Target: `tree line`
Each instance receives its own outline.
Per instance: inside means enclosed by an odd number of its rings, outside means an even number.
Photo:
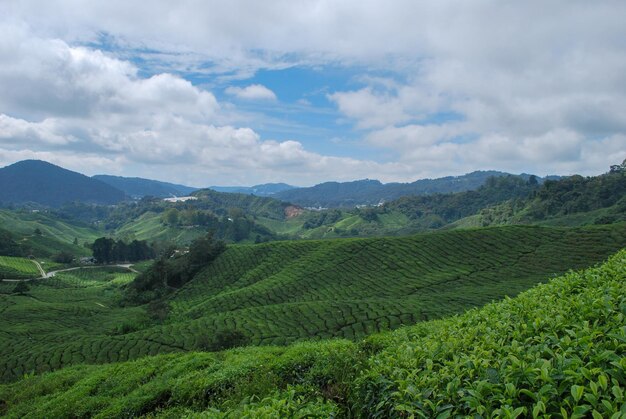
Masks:
[[[194,240],[190,245],[188,251],[182,252],[172,249],[164,253],[144,272],[136,277],[134,281],[126,286],[125,297],[126,302],[133,304],[142,304],[157,300],[172,290],[179,288],[192,279],[199,271],[210,263],[227,248],[223,241],[214,239],[213,233],[209,232],[205,236]]]
[[[128,244],[121,240],[115,240],[111,238],[102,237],[95,240],[91,247],[92,247],[93,256],[98,263],[107,263],[127,261],[132,262],[154,258],[156,253],[153,248],[145,241],[134,240]]]

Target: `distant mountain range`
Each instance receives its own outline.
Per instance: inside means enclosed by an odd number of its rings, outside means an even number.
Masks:
[[[197,188],[176,184],[135,177],[126,177],[106,175],[96,175],[91,177],[120,190],[132,198],[141,198],[145,196],[151,196],[163,198],[167,197],[188,195],[197,190]]]
[[[325,208],[348,207],[353,207],[357,205],[372,205],[397,199],[403,196],[416,195],[425,195],[437,193],[451,193],[477,189],[485,183],[488,178],[506,176],[511,174],[497,171],[477,171],[461,176],[451,176],[434,179],[424,179],[409,183],[390,183],[384,184],[377,180],[359,180],[351,182],[328,182],[319,184],[312,187],[292,189],[276,193],[273,197],[305,207],[321,207]],[[532,175],[523,174],[519,177],[527,179]],[[537,178],[540,183],[543,178]],[[552,179],[559,178],[553,176]]]
[[[252,194],[258,196],[273,196],[278,193],[298,188],[298,187],[282,183],[269,183],[265,184],[262,184],[249,187],[237,186],[230,187],[220,186],[211,186],[208,188],[218,192]]]
[[[134,177],[125,177],[106,175],[86,176],[43,161],[33,160],[25,160],[0,169],[0,204],[22,204],[33,203],[45,206],[58,207],[69,202],[77,202],[108,205],[131,199],[136,199],[148,196],[160,198],[188,195],[200,189],[182,185]],[[234,186],[230,187],[214,186],[207,189],[222,193],[236,193],[266,197],[270,197],[304,207],[347,208],[359,205],[373,205],[394,200],[404,196],[427,195],[437,193],[451,193],[477,189],[485,183],[488,178],[505,176],[510,174],[497,171],[477,171],[461,176],[451,176],[434,179],[424,179],[409,183],[390,183],[384,184],[377,180],[360,180],[349,182],[326,182],[311,187],[301,188],[283,183],[270,183],[246,187]],[[527,180],[531,175],[523,174],[519,176]],[[546,179],[537,178],[540,183]],[[559,177],[548,177],[554,179]]]
[[[0,169],[0,204],[24,204],[31,203],[53,207],[58,207],[68,202],[76,201],[86,203],[106,205],[115,204],[128,198],[125,193],[99,180],[60,167],[44,161],[34,160],[25,160]]]

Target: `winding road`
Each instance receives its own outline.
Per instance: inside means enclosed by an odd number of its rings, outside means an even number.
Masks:
[[[31,259],[31,260],[37,267],[40,273],[40,277],[35,278],[21,279],[1,279],[0,282],[24,282],[42,279],[48,279],[54,277],[57,273],[64,272],[72,271],[82,269],[92,269],[106,267],[116,267],[126,269],[134,273],[141,273],[133,268],[132,267],[133,264],[119,264],[99,265],[81,266],[63,269],[54,270],[46,273],[42,266],[38,261]]]

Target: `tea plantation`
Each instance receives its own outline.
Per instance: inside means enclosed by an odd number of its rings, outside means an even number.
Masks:
[[[185,417],[249,418],[260,417],[507,417],[620,418],[625,416],[626,354],[626,251],[621,251],[602,266],[562,276],[519,295],[448,319],[424,322],[392,332],[373,335],[360,342],[338,339],[299,343],[286,346],[250,347],[215,353],[168,354],[123,363],[73,366],[56,372],[25,377],[14,383],[0,386],[0,413],[8,417],[119,417],[138,416],[172,418]]]
[[[0,279],[25,279],[39,277],[40,273],[34,262],[26,258],[6,256],[0,256]]]
[[[0,379],[5,382],[13,381],[31,372],[39,373],[78,363],[109,363],[166,353],[218,349],[242,345],[284,345],[301,340],[338,337],[356,340],[373,333],[461,312],[519,292],[570,269],[594,265],[626,245],[626,228],[622,223],[609,226],[570,229],[522,226],[432,233],[399,238],[351,239],[319,241],[280,242],[243,246],[231,246],[193,280],[161,302],[144,306],[121,305],[124,284],[132,280],[134,274],[93,269],[67,272],[50,279],[29,282],[30,291],[23,294],[12,294],[14,285],[0,285],[0,346],[4,349],[0,364]]]

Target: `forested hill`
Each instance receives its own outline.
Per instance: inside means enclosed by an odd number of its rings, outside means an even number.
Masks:
[[[35,203],[45,206],[58,207],[65,203],[77,201],[85,203],[108,205],[120,202],[127,198],[124,192],[98,180],[60,167],[47,162],[36,160],[25,160],[0,169],[0,197],[1,205]]]
[[[133,198],[141,198],[145,196],[151,196],[163,198],[174,196],[182,196],[187,195],[197,190],[197,188],[182,185],[135,177],[126,177],[106,175],[96,175],[91,177],[108,184],[122,191]]]
[[[558,181],[547,181],[526,199],[515,202],[508,202],[489,208],[482,209],[476,220],[480,226],[508,224],[526,224],[539,223],[552,225],[573,226],[592,224],[607,224],[626,221],[626,164],[612,166],[611,171],[598,176],[586,177],[577,175],[564,178]]]
[[[509,176],[508,173],[496,171],[476,171],[462,176],[450,176],[434,179],[423,179],[410,183],[390,183],[384,184],[377,180],[361,180],[350,182],[328,182],[307,188],[299,188],[277,193],[276,198],[306,207],[322,207],[326,208],[345,207],[353,207],[357,205],[375,205],[382,201],[391,201],[404,196],[417,195],[426,195],[438,193],[452,193],[478,189],[491,177]],[[524,180],[528,179],[530,175],[520,175]]]
[[[197,202],[189,203],[201,209],[208,209],[220,215],[224,215],[228,213],[228,209],[236,208],[249,215],[267,217],[273,219],[281,220],[285,218],[285,210],[290,204],[273,198],[257,196],[253,196],[239,193],[227,193],[219,192],[209,189],[202,189],[191,194],[199,199]]]

